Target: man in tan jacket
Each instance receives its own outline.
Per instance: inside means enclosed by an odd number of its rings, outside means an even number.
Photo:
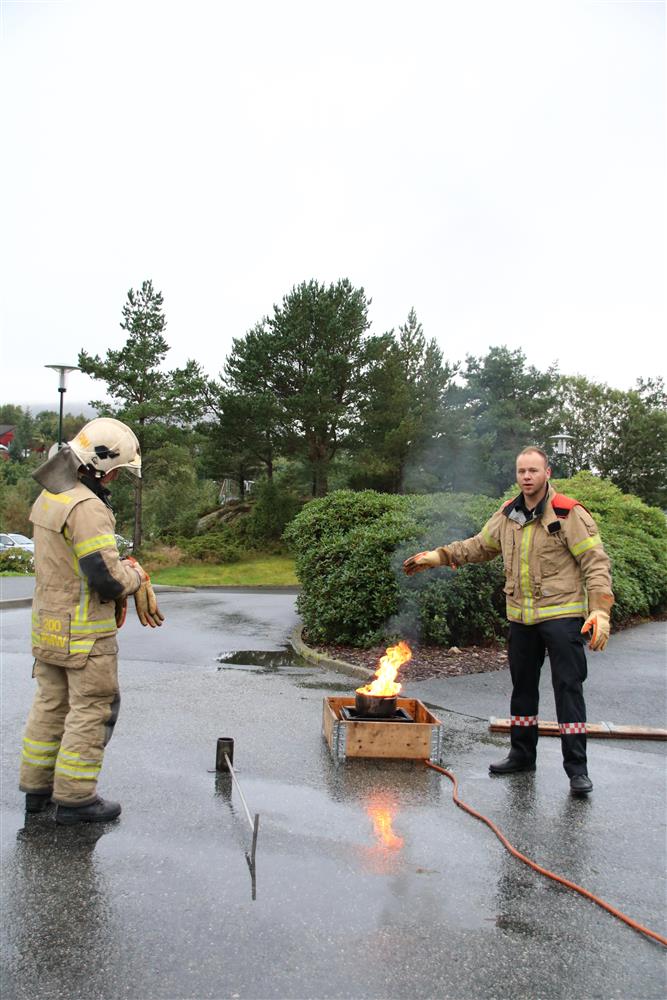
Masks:
[[[20,772],[20,789],[26,793],[26,811],[39,812],[55,801],[57,824],[108,821],[121,813],[120,804],[98,798],[97,785],[105,747],[111,737],[120,706],[116,633],[124,618],[127,597],[133,594],[142,625],[159,626],[162,621],[148,575],[134,559],[120,560],[115,538],[115,520],[109,504],[107,487],[124,467],[137,476],[141,474],[141,458],[137,438],[127,425],[108,417],[89,422],[74,439],[35,472],[35,478],[45,487],[33,506],[30,517],[34,527],[36,581],[32,612],[32,651],[35,658],[33,673],[38,685],[25,730]]]
[[[549,483],[551,473],[546,452],[531,446],[518,455],[516,469],[520,495],[502,506],[475,537],[414,555],[404,562],[404,571],[409,575],[445,564],[455,569],[462,564],[487,561],[502,553],[505,571],[506,612],[510,621],[509,662],[513,685],[511,701],[511,748],[508,758],[490,765],[492,775],[535,770],[538,733],[539,678],[546,651],[549,655],[564,764],[573,794],[588,794],[593,787],[587,772],[586,739],[586,712],[582,686],[587,674],[583,635],[591,631],[591,650],[604,650],[609,636],[609,617],[614,598],[611,587],[610,563],[593,518],[578,501],[555,492]]]

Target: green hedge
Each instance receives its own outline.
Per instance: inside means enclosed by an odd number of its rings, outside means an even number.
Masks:
[[[0,551],[0,573],[5,574],[20,574],[29,575],[34,573],[34,559],[33,554],[25,550],[18,549],[18,547],[12,547]]]
[[[179,546],[186,555],[194,559],[198,559],[205,563],[218,564],[239,562],[242,555],[242,548],[230,528],[226,527],[221,527],[211,531],[204,535],[179,540]]]
[[[661,509],[648,506],[636,496],[624,494],[609,481],[599,479],[589,472],[581,472],[569,480],[559,480],[554,484],[561,492],[575,497],[584,504],[596,520],[607,552],[611,558],[613,586],[616,602],[612,612],[612,621],[619,626],[636,616],[648,617],[661,611],[667,606],[667,521]]]
[[[431,496],[398,496],[373,492],[340,491],[310,502],[288,527],[284,536],[295,555],[297,574],[303,587],[297,605],[311,640],[365,646],[401,635],[439,646],[481,644],[506,636],[502,563],[500,559],[454,571],[445,568],[407,578],[401,571],[402,561],[411,553],[474,535],[498,506],[501,500],[462,494],[443,494]],[[555,482],[556,488],[582,501],[595,517],[612,561],[617,602],[612,615],[617,625],[637,615],[647,616],[667,606],[667,528],[663,514],[588,473],[580,473],[571,480]]]

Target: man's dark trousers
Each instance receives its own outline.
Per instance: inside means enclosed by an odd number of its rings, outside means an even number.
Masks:
[[[510,622],[509,661],[513,685],[511,701],[511,758],[532,764],[536,757],[538,734],[537,720],[539,700],[539,681],[545,653],[549,654],[557,715],[560,730],[564,769],[569,777],[587,773],[585,722],[586,710],[583,692],[583,683],[587,675],[584,639],[580,632],[584,618],[557,618],[530,625]]]

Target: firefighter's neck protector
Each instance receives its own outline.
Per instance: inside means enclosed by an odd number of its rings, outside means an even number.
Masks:
[[[50,458],[33,473],[33,477],[40,485],[51,493],[58,494],[72,488],[78,481],[78,471],[81,465],[80,459],[74,454],[69,445],[64,445],[61,450]]]

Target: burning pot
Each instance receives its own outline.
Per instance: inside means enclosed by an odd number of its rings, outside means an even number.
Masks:
[[[400,666],[411,659],[412,653],[408,645],[402,641],[394,646],[388,648],[385,655],[381,657],[376,674],[376,680],[355,690],[355,705],[358,715],[375,718],[391,718],[397,711],[397,697],[403,685],[394,681]]]
[[[392,717],[396,713],[397,705],[397,695],[388,695],[384,696],[365,693],[363,688],[355,690],[355,707],[358,715],[367,717],[384,718]]]

